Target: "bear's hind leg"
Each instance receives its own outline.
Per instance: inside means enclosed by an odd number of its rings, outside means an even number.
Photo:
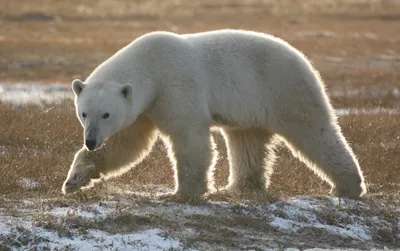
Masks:
[[[185,201],[198,201],[208,190],[209,183],[207,179],[207,172],[212,169],[215,164],[216,157],[216,153],[209,129],[208,127],[195,129],[191,128],[169,136],[169,155],[175,170],[175,189],[174,196]]]
[[[226,190],[235,194],[244,195],[255,192],[258,193],[264,193],[269,184],[269,177],[272,173],[272,166],[275,158],[273,136],[270,132],[264,130],[258,129],[239,130],[233,129],[224,129],[223,133],[227,146],[229,163],[230,167],[229,182]]]
[[[354,198],[358,198],[366,193],[366,189],[363,177],[357,160],[342,134],[335,118],[327,119],[318,125],[307,125],[303,123],[292,123],[286,127],[286,131],[281,135],[286,139],[287,143],[293,154],[301,160],[318,175],[329,183],[330,183],[336,194],[343,197]]]

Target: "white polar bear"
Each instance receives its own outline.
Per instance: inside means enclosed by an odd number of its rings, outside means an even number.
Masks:
[[[75,79],[72,84],[77,115],[84,128],[85,146],[75,156],[63,188],[65,194],[89,187],[96,181],[123,173],[142,160],[151,149],[157,135],[161,135],[169,147],[169,156],[175,169],[176,188],[174,196],[184,199],[198,199],[213,187],[212,171],[216,160],[216,153],[209,128],[220,128],[227,143],[230,171],[227,191],[241,193],[249,191],[262,191],[267,188],[274,160],[275,135],[280,136],[295,155],[317,174],[331,185],[337,195],[352,198],[358,198],[366,193],[366,188],[359,164],[342,134],[318,72],[312,66],[303,54],[284,41],[271,35],[241,30],[220,30],[208,32],[180,35],[167,32],[153,32],[138,38],[100,65],[84,82]]]

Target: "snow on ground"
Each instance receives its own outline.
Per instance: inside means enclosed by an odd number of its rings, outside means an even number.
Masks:
[[[369,109],[364,108],[360,108],[342,109],[338,109],[336,110],[336,114],[339,116],[358,115],[378,114],[385,114],[389,115],[400,114],[400,109],[391,109],[385,108],[378,107],[374,108],[367,108]]]
[[[39,84],[35,82],[30,83],[26,83],[0,84],[0,103],[27,104],[47,104],[58,103],[65,99],[72,99],[73,95],[71,90],[71,86],[66,84]]]
[[[34,188],[39,186],[39,182],[37,180],[30,178],[22,178],[19,182],[22,188],[28,189],[30,188]]]
[[[301,250],[335,250],[346,250],[344,249],[331,249],[342,243],[350,242],[363,249],[368,247],[369,251],[378,246],[373,240],[376,229],[388,229],[392,227],[390,223],[376,216],[363,216],[351,213],[353,209],[369,211],[369,206],[362,202],[341,200],[341,205],[336,197],[321,197],[315,198],[310,196],[291,198],[268,204],[234,203],[212,201],[199,205],[188,205],[149,199],[136,201],[131,197],[105,200],[101,202],[84,203],[74,206],[53,207],[45,209],[38,207],[36,211],[28,213],[18,206],[22,213],[13,216],[7,215],[6,210],[0,209],[0,250],[2,244],[14,250],[86,250],[220,250],[226,248],[229,243],[235,244],[237,249],[254,250],[298,250],[299,246],[324,248],[326,249],[313,249],[301,248]],[[307,232],[306,237],[312,241],[305,246],[303,231],[310,230],[315,231],[322,231],[326,239],[333,238],[333,243],[322,243]],[[221,233],[224,241],[217,242],[212,238]],[[282,247],[280,243],[296,246],[296,248]],[[25,201],[22,203],[32,206],[33,202]],[[116,222],[120,222],[116,228],[110,227]],[[255,222],[256,228],[248,223]],[[247,223],[242,224],[245,217]],[[281,240],[278,238],[290,238]]]
[[[137,233],[125,234],[110,234],[103,231],[95,230],[88,230],[86,235],[67,237],[61,237],[58,233],[34,226],[30,222],[26,222],[22,225],[16,227],[15,223],[9,224],[0,223],[0,238],[4,237],[3,244],[7,238],[14,239],[15,243],[8,247],[12,250],[58,250],[62,249],[73,250],[145,250],[175,250],[180,249],[180,244],[179,240],[164,235],[163,231],[157,228],[142,231]],[[27,241],[26,237],[20,239],[18,235],[22,236],[26,232],[30,237]],[[20,232],[22,227],[24,231]]]
[[[289,218],[278,217],[274,215],[270,224],[282,230],[285,230],[289,232],[295,232],[306,227],[313,227],[319,229],[323,229],[333,234],[354,239],[371,240],[371,230],[365,224],[365,219],[359,218],[356,221],[354,216],[346,215],[346,213],[342,213],[341,217],[346,217],[353,224],[341,224],[341,226],[333,226],[322,222],[317,216],[315,212],[320,212],[325,209],[319,205],[317,200],[309,200],[293,199],[288,205],[284,205],[282,209]],[[300,223],[297,219],[303,219]]]

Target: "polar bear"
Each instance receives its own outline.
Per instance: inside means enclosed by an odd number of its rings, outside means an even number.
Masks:
[[[284,41],[274,36],[256,32],[240,30],[217,30],[206,32],[181,35],[169,32],[154,32],[143,35],[119,51],[95,69],[85,81],[73,80],[72,87],[75,97],[76,114],[84,129],[84,146],[76,154],[62,189],[65,194],[93,186],[94,182],[122,174],[137,164],[149,153],[159,134],[168,147],[169,156],[175,171],[175,192],[172,196],[185,200],[200,199],[207,192],[213,192],[213,170],[218,155],[210,133],[211,128],[221,129],[227,145],[229,162],[229,181],[226,191],[233,193],[262,192],[268,187],[274,161],[274,146],[279,142],[276,138],[282,139],[295,155],[331,186],[336,195],[351,198],[358,198],[366,193],[365,182],[357,160],[342,133],[319,74],[302,53]]]

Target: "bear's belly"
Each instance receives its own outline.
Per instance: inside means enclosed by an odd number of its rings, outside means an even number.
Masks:
[[[221,127],[222,126],[232,127],[236,127],[240,125],[235,121],[231,119],[225,117],[218,113],[214,113],[211,115],[213,122],[213,126]]]

